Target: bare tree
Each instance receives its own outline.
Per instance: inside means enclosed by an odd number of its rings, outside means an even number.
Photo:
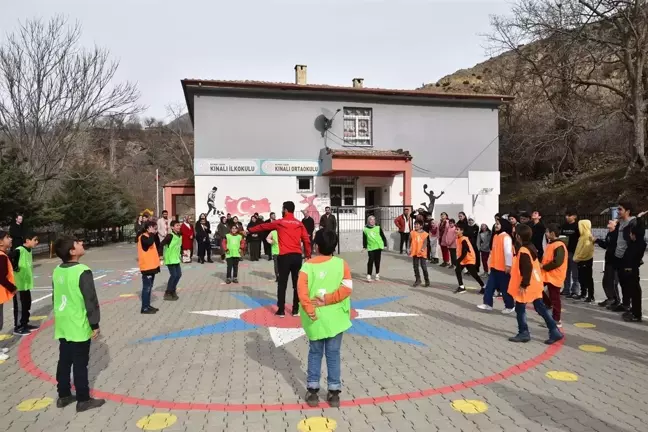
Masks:
[[[143,110],[138,104],[139,94],[135,84],[113,82],[119,63],[111,60],[108,51],[97,47],[87,50],[80,46],[81,28],[79,24],[69,25],[66,19],[58,16],[46,22],[42,20],[30,20],[20,25],[18,31],[10,35],[0,47],[0,126],[9,143],[19,150],[29,172],[40,185],[41,193],[48,181],[58,178],[82,134],[100,119],[107,117],[125,117]]]

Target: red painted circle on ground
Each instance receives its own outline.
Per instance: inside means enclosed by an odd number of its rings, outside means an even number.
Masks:
[[[351,407],[378,404],[430,397],[434,395],[445,395],[471,388],[496,382],[507,379],[512,376],[519,375],[532,368],[548,360],[558,353],[564,344],[565,338],[560,341],[549,346],[540,354],[530,359],[510,367],[501,372],[478,379],[466,381],[453,385],[425,389],[406,393],[368,397],[341,401],[341,407]],[[92,389],[92,395],[97,398],[101,398],[118,403],[151,407],[161,409],[168,409],[188,411],[224,411],[235,412],[258,411],[283,411],[314,410],[329,406],[325,403],[321,403],[319,407],[313,408],[304,403],[300,404],[295,403],[291,404],[282,403],[272,404],[235,404],[180,402],[139,398]],[[34,339],[41,331],[53,325],[53,319],[42,325],[39,330],[21,339],[18,352],[18,356],[20,367],[33,376],[49,383],[56,384],[56,379],[52,376],[38,368],[33,361],[31,353],[31,347]],[[100,304],[104,305],[133,299],[131,298],[116,298]]]
[[[265,327],[290,328],[301,328],[302,326],[300,316],[294,317],[289,313],[292,309],[292,305],[286,304],[285,306],[286,316],[282,318],[276,315],[277,310],[277,306],[267,306],[251,309],[241,314],[240,319],[250,324]],[[353,308],[351,311],[351,319],[354,319],[359,315]]]

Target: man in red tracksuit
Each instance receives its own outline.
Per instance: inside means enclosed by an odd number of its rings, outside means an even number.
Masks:
[[[311,256],[311,247],[310,238],[304,225],[294,217],[295,205],[293,201],[285,201],[282,208],[282,218],[248,228],[250,233],[277,231],[279,247],[278,266],[279,274],[277,292],[278,299],[277,304],[278,309],[276,313],[279,317],[285,317],[285,300],[289,274],[292,276],[293,288],[292,316],[299,316],[299,305],[297,283],[302,263],[302,242],[304,247],[305,255],[308,260]]]

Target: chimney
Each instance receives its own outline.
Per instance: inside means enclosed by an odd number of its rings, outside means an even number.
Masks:
[[[307,83],[307,66],[305,65],[296,65],[295,68],[295,84],[302,85],[306,85]]]
[[[364,80],[363,78],[353,78],[352,83],[353,81],[353,87],[356,88],[363,88],[363,84]]]

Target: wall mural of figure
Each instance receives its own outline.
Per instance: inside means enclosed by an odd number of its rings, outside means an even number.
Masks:
[[[431,214],[434,214],[434,209],[435,203],[437,199],[444,195],[444,191],[443,191],[437,196],[434,195],[434,191],[430,190],[429,193],[427,190],[428,186],[429,185],[425,184],[423,186],[423,190],[426,196],[427,196],[429,200],[429,204],[423,203],[420,204],[425,207],[427,211]]]
[[[218,189],[215,185],[208,194],[207,199],[207,204],[208,208],[207,215],[208,217],[212,213],[215,217],[217,214],[217,210],[215,202],[216,198],[216,193]]]
[[[302,198],[300,202],[302,204],[308,204],[304,210],[308,212],[308,213],[314,220],[315,226],[319,226],[320,213],[317,207],[314,203],[315,199],[319,196],[317,194],[309,196],[301,194]]]

